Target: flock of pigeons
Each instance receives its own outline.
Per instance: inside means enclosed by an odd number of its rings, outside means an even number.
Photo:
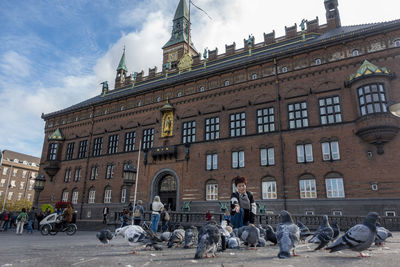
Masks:
[[[165,232],[160,235],[157,235],[149,229],[144,229],[140,226],[135,225],[131,225],[116,229],[114,234],[109,230],[103,230],[97,233],[97,238],[104,244],[109,244],[110,240],[117,236],[122,236],[131,246],[141,242],[147,248],[158,250],[162,250],[161,243],[166,242],[168,248],[177,247],[191,248],[196,247],[195,259],[200,259],[206,257],[215,257],[216,251],[225,251],[227,248],[232,249],[240,249],[242,244],[249,249],[258,249],[255,247],[265,247],[268,241],[279,246],[278,258],[289,258],[291,255],[296,256],[295,247],[298,242],[305,242],[309,236],[308,242],[317,244],[316,251],[324,248],[330,252],[334,252],[345,249],[348,249],[359,252],[361,257],[368,256],[362,253],[371,246],[374,241],[376,245],[382,245],[387,238],[392,236],[392,233],[377,223],[378,215],[376,212],[370,212],[367,216],[363,223],[355,225],[339,237],[339,227],[335,224],[329,225],[328,216],[324,215],[322,223],[315,232],[311,232],[305,225],[300,222],[294,223],[291,214],[287,211],[283,210],[281,213],[281,223],[277,226],[276,231],[269,225],[265,227],[252,225],[253,224],[236,229],[232,229],[224,220],[220,225],[213,221],[208,222],[198,230],[198,228],[193,226],[186,229],[180,227],[172,232]],[[135,249],[131,253],[136,253]]]

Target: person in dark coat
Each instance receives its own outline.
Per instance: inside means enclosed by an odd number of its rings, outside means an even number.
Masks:
[[[231,198],[231,222],[234,228],[239,228],[246,225],[250,224],[254,224],[256,212],[256,204],[254,200],[253,194],[249,191],[246,190],[247,184],[247,178],[239,176],[237,176],[234,180],[235,185],[237,189],[237,192],[232,193]]]

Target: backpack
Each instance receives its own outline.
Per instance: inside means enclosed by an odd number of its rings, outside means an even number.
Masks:
[[[134,217],[137,218],[141,217],[140,209],[138,208],[136,208],[134,212]]]
[[[165,221],[169,221],[170,220],[170,216],[168,212],[166,210],[165,212],[164,219]]]

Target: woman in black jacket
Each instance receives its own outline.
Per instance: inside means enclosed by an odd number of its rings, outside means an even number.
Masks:
[[[256,211],[256,204],[253,197],[252,193],[246,190],[247,182],[247,178],[238,176],[233,180],[237,189],[237,192],[232,193],[231,198],[231,214],[232,220],[231,222],[234,228],[238,228],[242,226],[250,224],[254,224]]]

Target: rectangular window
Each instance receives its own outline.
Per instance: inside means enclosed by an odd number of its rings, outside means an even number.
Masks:
[[[321,123],[322,125],[329,124],[338,123],[342,122],[341,109],[340,104],[340,100],[339,96],[334,96],[332,97],[320,98],[319,101],[319,110]]]
[[[326,187],[327,197],[330,198],[344,198],[344,194],[343,179],[341,178],[334,178],[332,179],[326,179]]]
[[[99,138],[95,138],[93,144],[93,156],[100,156],[102,152],[103,138],[104,137],[97,137]]]
[[[218,200],[218,184],[207,184],[206,187],[206,200]]]
[[[66,156],[66,160],[72,160],[73,158],[74,148],[74,144],[75,144],[73,141],[72,143],[68,143],[67,146]]]
[[[274,155],[274,149],[273,147],[271,148],[264,148],[260,149],[260,152],[261,166],[270,166],[275,164]]]
[[[58,144],[56,143],[51,143],[50,145],[49,143],[48,156],[48,160],[56,160],[57,152]]]
[[[22,193],[18,193],[18,195],[17,200],[21,200],[22,196]]]
[[[15,168],[13,171],[13,176],[16,177],[18,172],[17,168],[16,170]]]
[[[230,117],[230,135],[231,137],[242,136],[246,135],[246,119],[245,112],[240,112],[242,113],[231,114]]]
[[[262,198],[265,199],[277,199],[277,191],[276,182],[274,181],[264,181],[266,182],[262,182]]]
[[[333,212],[332,210],[332,215],[337,216],[342,216],[342,211],[334,210]]]
[[[79,167],[75,169],[74,182],[76,182],[80,181],[81,177],[81,167]]]
[[[124,188],[121,190],[121,203],[125,203],[126,201],[126,190],[128,189]]]
[[[67,168],[65,171],[64,183],[65,181],[66,183],[70,181],[71,177],[71,168]]]
[[[98,176],[98,166],[93,166],[91,169],[91,173],[90,180],[96,180]]]
[[[303,198],[317,198],[316,185],[315,179],[308,179],[306,180],[300,180],[300,197]]]
[[[26,178],[27,171],[24,170],[22,173],[22,178]]]
[[[31,194],[27,194],[27,200],[30,201],[31,199]]]
[[[78,191],[74,191],[72,195],[72,202],[73,204],[77,204],[78,202],[78,196],[79,192]]]
[[[11,188],[15,188],[16,186],[16,181],[15,180],[11,180]]]
[[[112,193],[111,189],[107,189],[105,190],[104,199],[104,203],[111,203],[111,191]]]
[[[358,88],[358,94],[359,104],[361,116],[376,113],[380,113],[387,112],[387,103],[384,85],[385,84],[379,83],[375,84],[368,84]]]
[[[0,191],[0,197],[2,197],[3,193],[3,191]]]
[[[96,194],[95,190],[90,190],[89,193],[88,199],[88,203],[95,203],[95,192]]]
[[[29,183],[29,190],[33,190],[34,182],[34,180],[30,180]]]
[[[143,134],[142,149],[148,149],[153,147],[154,135],[154,128],[151,128],[143,130]]]
[[[185,122],[183,123],[182,132],[182,143],[191,143],[195,142],[196,128],[196,122],[194,121],[188,121],[190,122]]]
[[[235,151],[233,152],[232,153],[232,168],[244,168],[245,166],[244,155],[244,151]]]
[[[85,158],[86,156],[87,144],[87,140],[82,140],[81,142],[80,140],[78,154],[78,158]]]
[[[298,103],[288,104],[289,127],[289,129],[303,128],[309,126],[308,122],[308,118],[307,103],[305,102],[300,102]]]
[[[297,147],[297,162],[300,163],[313,162],[312,144],[303,144],[295,146]]]
[[[385,216],[393,217],[397,215],[396,214],[395,211],[385,211]]]
[[[8,195],[8,200],[12,200],[13,194],[13,192],[9,192]]]
[[[3,175],[6,175],[8,171],[8,167],[3,167],[3,173],[2,171]]]
[[[114,172],[114,165],[112,164],[111,164],[107,165],[106,179],[110,179],[113,178]]]
[[[340,160],[339,146],[337,141],[333,141],[329,142],[325,142],[321,143],[322,148],[323,160],[325,161],[336,160]]]
[[[108,149],[108,154],[113,154],[118,152],[118,147],[119,135],[117,134],[118,135],[113,135],[109,136]]]
[[[136,139],[136,132],[134,131],[132,132],[125,133],[125,139],[124,150],[125,152],[129,152],[134,151]]]
[[[206,166],[206,170],[217,170],[218,168],[218,154],[208,154],[206,158],[207,159]]]
[[[269,107],[271,108],[258,109],[257,112],[257,132],[260,133],[264,133],[276,131],[275,130],[274,107]]]
[[[1,179],[0,182],[0,187],[4,187],[5,186],[5,182],[6,180],[5,179]]]
[[[64,191],[62,194],[62,201],[66,202],[67,200],[68,202],[69,192],[68,191]]]
[[[219,117],[214,117],[210,118],[207,118],[205,121],[205,138],[207,141],[211,140],[215,140],[220,138],[220,130]]]
[[[20,189],[24,189],[25,183],[26,182],[20,182]]]

